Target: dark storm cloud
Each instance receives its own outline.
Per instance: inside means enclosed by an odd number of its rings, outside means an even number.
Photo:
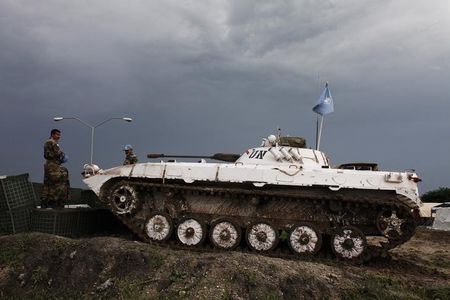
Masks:
[[[450,160],[445,157],[450,149],[448,112],[449,108],[450,43],[449,4],[445,1],[267,1],[14,1],[0,0],[0,130],[7,147],[1,147],[0,174],[31,173],[32,179],[40,182],[42,175],[42,144],[52,127],[63,129],[62,148],[71,156],[68,165],[74,185],[82,186],[79,173],[83,164],[88,162],[90,129],[73,120],[52,122],[54,116],[79,117],[93,126],[111,117],[132,116],[133,124],[114,120],[96,129],[94,160],[104,168],[120,164],[123,158],[120,148],[125,144],[132,143],[143,162],[147,152],[165,152],[187,154],[206,154],[218,152],[240,152],[260,143],[260,139],[281,127],[286,134],[305,136],[314,147],[315,115],[311,110],[326,81],[330,81],[336,112],[326,117],[322,149],[329,154],[335,164],[351,161],[378,161],[385,170],[415,168],[424,179],[422,191],[449,185]]]

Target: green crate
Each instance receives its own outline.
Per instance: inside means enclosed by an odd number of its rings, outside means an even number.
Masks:
[[[93,233],[95,226],[95,218],[96,212],[94,209],[86,208],[70,208],[68,209],[34,209],[31,214],[31,231],[40,232],[64,236],[74,237]]]
[[[0,211],[0,235],[7,234],[14,234],[29,231],[30,227],[30,219],[31,211],[35,208],[33,206],[22,207],[5,211]]]
[[[20,175],[12,176],[8,176],[0,180],[0,211],[10,210],[26,206],[36,206],[36,199],[34,190],[32,184],[28,180],[30,174],[22,174]]]

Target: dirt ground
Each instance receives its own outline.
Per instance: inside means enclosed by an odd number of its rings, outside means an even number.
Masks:
[[[344,263],[331,258],[307,259],[288,259],[268,257],[251,253],[229,252],[197,252],[186,250],[176,250],[117,237],[98,237],[74,239],[39,233],[22,234],[0,237],[0,299],[180,299],[450,299],[450,232],[434,231],[420,228],[415,236],[407,243],[391,251],[391,257],[375,259],[363,265]]]

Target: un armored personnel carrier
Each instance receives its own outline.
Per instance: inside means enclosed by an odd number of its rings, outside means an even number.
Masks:
[[[305,139],[298,137],[276,137],[271,135],[258,147],[251,148],[241,155],[217,154],[211,157],[203,157],[199,162],[180,162],[173,160],[141,163],[102,170],[95,165],[85,165],[84,182],[106,203],[118,218],[143,240],[164,243],[170,243],[192,248],[211,247],[226,250],[238,248],[271,255],[278,253],[292,253],[288,255],[310,255],[329,250],[338,258],[348,260],[361,260],[386,251],[410,239],[415,231],[416,224],[415,220],[420,204],[417,183],[421,179],[412,171],[379,171],[375,163],[353,163],[332,167],[328,158],[323,152],[306,148]],[[149,158],[166,158],[169,156],[149,154]],[[228,162],[207,162],[206,158],[224,160]],[[369,243],[372,239],[377,241],[375,245]]]

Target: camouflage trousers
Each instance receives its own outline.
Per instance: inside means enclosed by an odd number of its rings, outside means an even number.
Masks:
[[[69,193],[70,187],[68,170],[63,166],[59,164],[51,162],[47,162],[44,166],[44,178],[42,191],[41,198],[41,207],[44,208],[50,207],[51,208],[63,208],[67,202],[69,197]]]

